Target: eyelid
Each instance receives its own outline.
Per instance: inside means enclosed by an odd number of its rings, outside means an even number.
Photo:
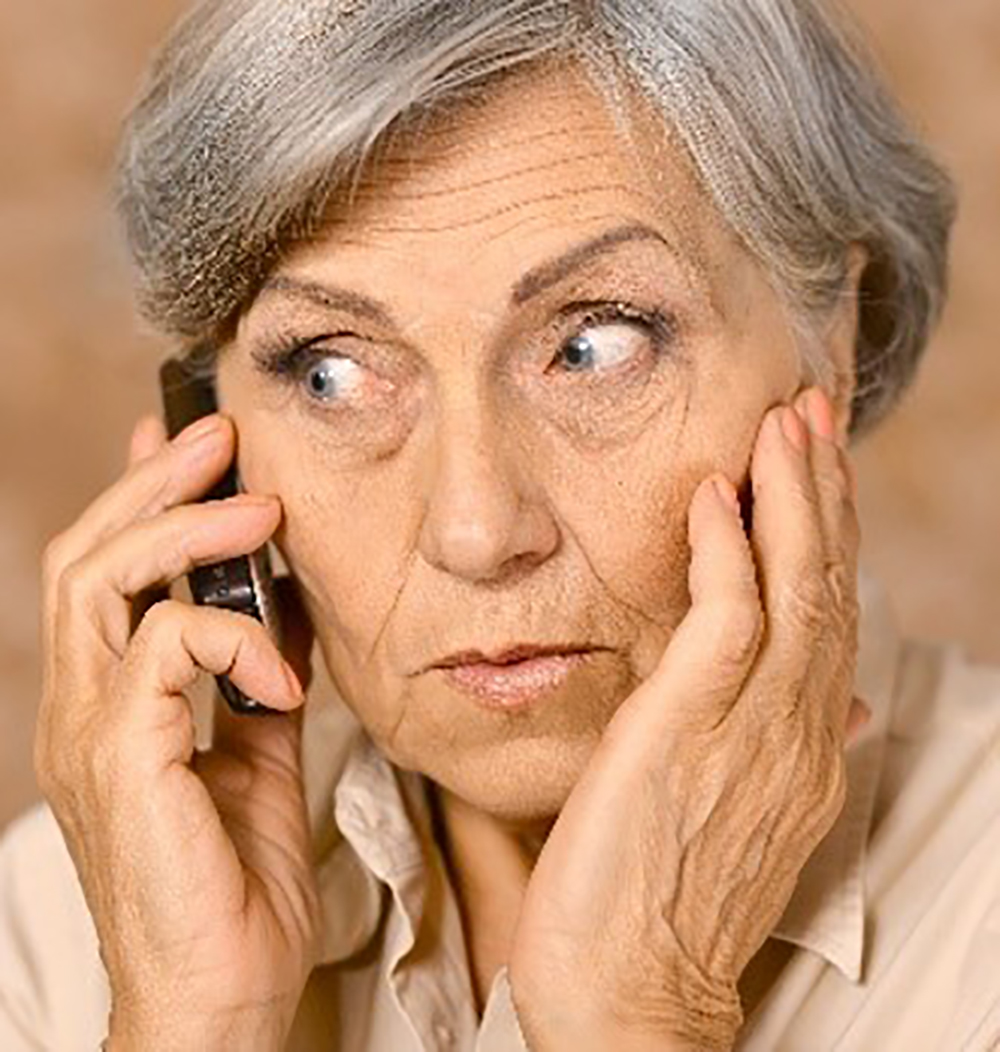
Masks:
[[[583,314],[583,323],[577,326],[580,332],[588,328],[587,319],[593,319],[589,325],[598,326],[618,324],[645,328],[661,350],[674,343],[678,335],[679,325],[676,314],[668,308],[655,304],[644,306],[620,300],[599,300],[577,301],[566,305],[557,312],[558,316],[573,319]]]
[[[266,374],[281,377],[293,376],[299,372],[305,363],[328,357],[353,361],[361,367],[372,367],[360,357],[338,348],[325,346],[327,341],[362,338],[353,332],[341,331],[306,337],[290,331],[267,337],[257,349],[251,350],[250,355],[257,368]]]

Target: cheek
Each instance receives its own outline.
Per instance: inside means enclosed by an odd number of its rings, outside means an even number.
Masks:
[[[626,646],[633,679],[638,681],[651,674],[688,606],[687,490],[694,487],[676,431],[671,431],[671,442],[666,442],[667,431],[661,431],[621,455],[592,462],[553,492],[553,504],[561,518],[561,527],[576,551],[571,565],[582,564],[587,592],[599,591],[605,597],[600,607],[603,631]]]
[[[240,469],[247,490],[275,493],[281,498],[285,516],[273,540],[301,586],[310,616],[324,647],[355,656],[370,654],[400,590],[406,565],[407,533],[399,513],[400,499],[395,493],[385,493],[385,503],[372,499],[381,493],[378,487],[362,486],[349,475],[335,472],[303,453],[302,442],[281,442],[270,427],[266,444],[241,439]]]
[[[716,385],[697,385],[682,421],[645,436],[622,456],[604,460],[599,470],[593,465],[576,474],[572,485],[565,486],[560,507],[565,522],[601,584],[623,610],[628,610],[644,624],[636,641],[636,662],[648,670],[690,607],[688,576],[691,554],[688,539],[688,513],[695,491],[704,479],[720,471],[738,485],[745,483],[757,429],[771,397],[769,384],[759,378],[750,382],[738,401],[729,381],[727,398]]]
[[[398,515],[372,514],[372,509],[352,499],[352,488],[328,485],[325,489],[313,484],[286,504],[286,520],[278,543],[308,597],[315,623],[327,644],[345,648],[349,655],[370,655],[403,585],[406,546]]]

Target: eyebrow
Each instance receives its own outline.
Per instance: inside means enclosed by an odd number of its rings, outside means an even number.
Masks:
[[[612,251],[619,245],[631,242],[658,241],[676,255],[675,249],[662,233],[644,223],[630,223],[609,230],[536,267],[521,277],[510,291],[510,307],[521,307],[593,260]],[[272,291],[307,300],[325,308],[345,311],[386,327],[397,327],[389,308],[379,300],[359,292],[284,275],[275,275],[264,281],[259,294]]]

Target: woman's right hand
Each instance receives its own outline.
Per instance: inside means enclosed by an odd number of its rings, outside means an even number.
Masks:
[[[167,585],[194,567],[253,552],[271,536],[282,518],[279,499],[246,496],[192,505],[220,478],[234,456],[235,432],[230,420],[218,415],[200,421],[170,443],[151,417],[134,434],[129,471],[48,547],[45,560],[43,628],[44,684],[35,749],[38,782],[61,827],[94,920],[112,992],[111,1049],[281,1049],[314,961],[320,918],[300,766],[302,686],[308,679],[309,631],[302,608],[285,610],[287,664],[263,626],[247,615],[167,600],[141,611],[144,593]],[[247,694],[283,714],[239,718],[217,703],[212,749],[197,753],[192,708],[185,694],[203,672],[226,674]]]

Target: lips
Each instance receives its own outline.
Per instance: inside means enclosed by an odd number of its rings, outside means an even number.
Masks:
[[[465,665],[481,665],[486,664],[502,666],[543,656],[576,654],[589,652],[597,648],[588,645],[570,644],[536,645],[523,643],[493,652],[485,652],[478,650],[469,650],[458,652],[432,664],[427,668],[453,668]]]

